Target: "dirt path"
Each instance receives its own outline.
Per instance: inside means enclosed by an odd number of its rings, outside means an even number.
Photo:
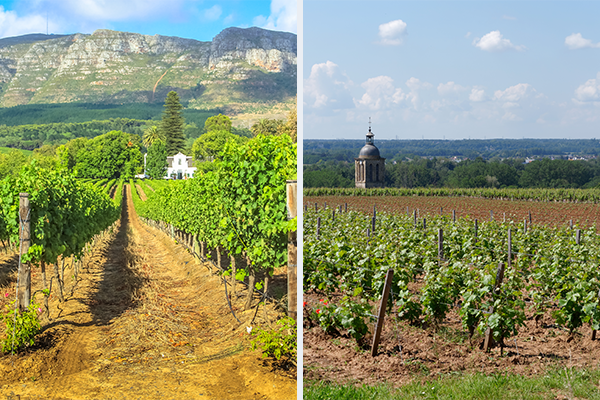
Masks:
[[[87,257],[77,282],[66,282],[66,301],[60,304],[53,294],[50,303],[52,321],[46,321],[39,345],[24,354],[0,356],[0,398],[15,399],[238,399],[296,399],[296,378],[273,372],[260,358],[260,352],[250,350],[246,328],[255,311],[237,312],[242,324],[238,323],[229,311],[220,280],[186,251],[162,233],[141,223],[134,211],[128,186],[119,230],[97,245],[91,257]],[[0,288],[3,293],[15,285],[8,279],[8,285]],[[74,284],[76,289],[69,295]]]

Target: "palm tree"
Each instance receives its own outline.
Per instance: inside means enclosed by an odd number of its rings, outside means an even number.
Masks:
[[[165,142],[165,138],[161,134],[157,126],[156,125],[148,127],[144,132],[143,137],[143,143],[146,148],[149,148],[155,141],[159,140],[163,142]]]

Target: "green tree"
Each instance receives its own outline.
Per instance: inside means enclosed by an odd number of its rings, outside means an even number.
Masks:
[[[164,142],[160,140],[156,140],[149,148],[148,150],[146,162],[146,173],[153,179],[159,179],[163,178],[166,174],[167,168],[167,158],[166,147]]]
[[[160,141],[164,142],[166,138],[160,133],[162,133],[156,125],[152,125],[145,129],[143,136],[143,144],[146,148],[150,148],[152,144],[156,142],[156,141]]]
[[[253,132],[254,136],[262,135],[269,136],[276,136],[280,134],[282,127],[286,123],[282,120],[268,119],[261,119],[251,127],[251,131]]]
[[[143,158],[140,149],[140,140],[138,135],[132,135],[124,133],[120,131],[112,131],[104,135],[99,136],[87,142],[85,147],[78,152],[78,158],[77,163],[74,168],[78,177],[100,179],[104,178],[111,179],[119,179],[117,178],[129,179],[141,171]]]
[[[71,140],[64,145],[59,146],[56,150],[56,153],[60,163],[62,165],[72,171],[76,164],[79,151],[85,147],[88,139],[84,137],[81,137]]]
[[[218,131],[223,131],[232,132],[232,125],[231,121],[229,117],[221,114],[216,115],[218,116],[209,117],[205,123],[205,132]]]
[[[185,124],[182,112],[183,107],[180,102],[178,95],[175,91],[170,91],[166,97],[162,119],[159,130],[160,135],[165,138],[167,155],[171,156],[176,154],[185,148],[185,143],[184,128]]]
[[[235,135],[225,130],[212,130],[202,135],[194,141],[192,148],[192,157],[197,160],[211,161],[211,160],[215,159],[222,150],[228,141],[233,141],[239,144],[248,140],[247,138]]]

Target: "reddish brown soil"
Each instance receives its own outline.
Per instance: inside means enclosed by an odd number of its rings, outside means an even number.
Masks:
[[[435,333],[433,327],[412,326],[405,322],[398,322],[389,315],[386,316],[379,351],[376,357],[371,356],[372,335],[368,336],[362,346],[357,345],[356,341],[344,335],[330,336],[308,319],[307,307],[304,309],[304,379],[310,381],[352,382],[363,384],[388,383],[398,386],[405,384],[418,377],[430,377],[457,372],[475,373],[510,372],[528,376],[541,374],[549,368],[564,367],[599,367],[600,353],[600,340],[591,341],[591,330],[588,326],[581,328],[569,341],[569,333],[553,324],[552,320],[548,314],[537,325],[531,317],[526,322],[526,326],[519,328],[518,337],[505,340],[504,355],[500,356],[500,347],[495,347],[487,355],[479,347],[484,337],[476,332],[470,344],[467,332],[462,329],[457,308],[450,313]],[[308,307],[318,308],[320,297],[314,293],[303,295]]]
[[[139,196],[142,201],[146,201],[147,199],[147,197],[144,191],[140,185],[138,184],[134,185],[136,186],[137,192]]]
[[[66,269],[65,302],[58,302],[55,286],[50,301],[50,319],[42,317],[43,331],[34,347],[15,355],[0,355],[0,397],[27,399],[164,399],[296,399],[295,371],[276,370],[261,358],[260,352],[251,350],[247,330],[256,310],[242,311],[243,298],[233,298],[232,303],[241,324],[230,314],[220,279],[181,246],[176,244],[163,233],[140,222],[134,211],[129,186],[125,192],[126,204],[121,222],[115,231],[101,240],[87,257],[76,281],[71,279],[73,269]],[[2,310],[11,298],[4,298],[4,293],[14,294],[15,255],[5,255],[0,261],[0,304]],[[270,304],[259,312],[253,326],[268,325],[280,313]],[[36,268],[33,275],[33,291],[39,289],[39,273]],[[0,328],[0,338],[4,337],[4,324]]]
[[[440,215],[440,207],[444,215],[451,216],[452,210],[456,210],[456,218],[462,218],[467,217],[481,221],[490,219],[490,211],[493,211],[494,218],[501,221],[505,219],[521,222],[529,217],[529,211],[532,215],[533,224],[567,225],[571,219],[574,224],[584,227],[595,224],[600,227],[600,204],[586,203],[554,202],[540,202],[516,200],[504,200],[461,197],[387,196],[319,196],[317,197],[304,197],[304,204],[314,209],[314,203],[318,203],[319,208],[323,208],[325,203],[330,207],[343,206],[348,203],[348,209],[372,213],[374,204],[378,211],[383,211],[406,214],[408,208],[411,215],[415,210],[419,209],[419,215],[432,214]]]

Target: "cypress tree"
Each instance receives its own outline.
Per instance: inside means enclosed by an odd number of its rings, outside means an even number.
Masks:
[[[185,148],[184,123],[184,119],[182,113],[183,106],[181,104],[178,96],[175,91],[170,91],[166,97],[162,119],[160,126],[161,136],[166,138],[166,147],[167,155],[170,156],[174,155],[181,151]]]

